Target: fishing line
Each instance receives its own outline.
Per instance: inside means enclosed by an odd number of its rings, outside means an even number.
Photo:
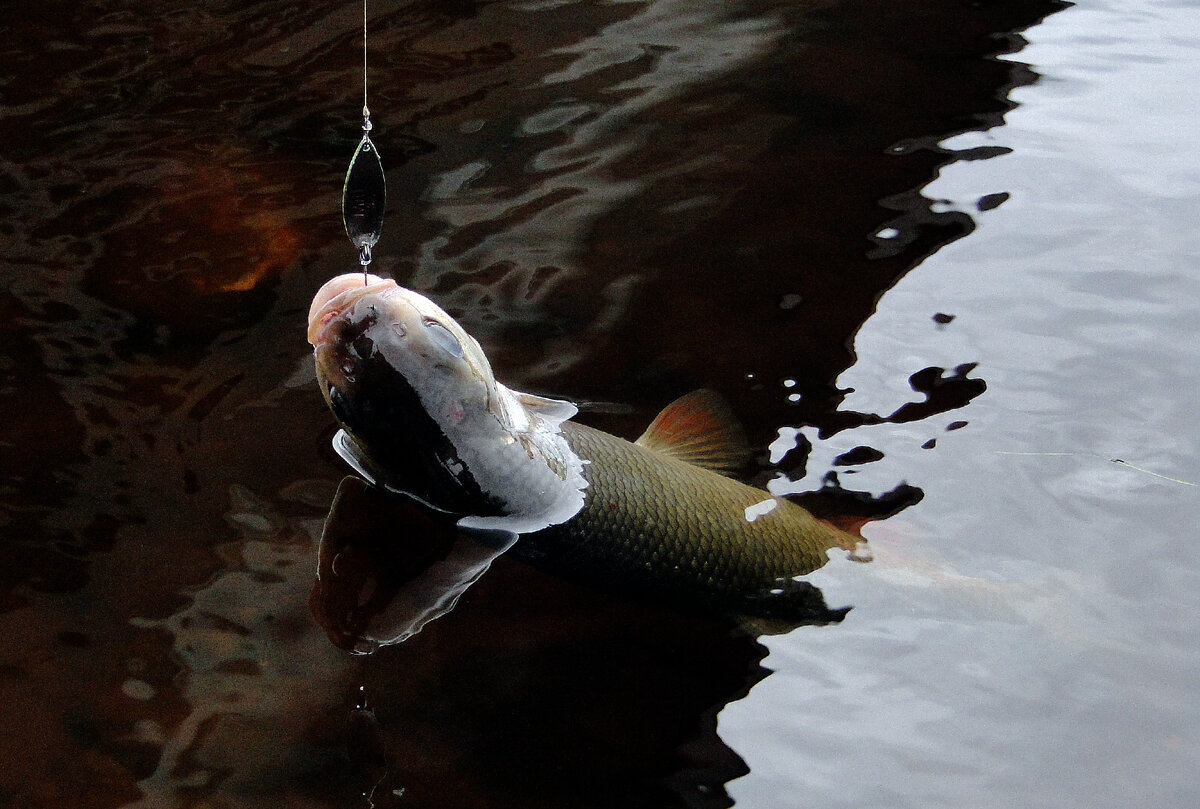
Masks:
[[[362,40],[363,44],[363,66],[362,70],[363,86],[363,111],[364,119],[369,121],[369,110],[367,100],[367,26],[368,22],[367,15],[367,0],[363,0],[363,36]]]
[[[996,454],[1016,456],[1051,457],[1086,457],[1104,460],[1119,465],[1177,484],[1194,487],[1200,484],[1171,477],[1137,466],[1119,458],[1108,458],[1104,456],[1092,453],[1070,452],[1030,452],[996,451]]]
[[[367,0],[363,0],[362,55],[363,102],[362,109],[362,137],[348,167],[343,186],[342,207],[343,222],[347,235],[358,251],[359,262],[364,274],[364,286],[367,282],[367,267],[372,260],[372,249],[380,238],[386,201],[386,181],[378,150],[370,138],[373,127],[368,104],[367,48],[368,26]]]

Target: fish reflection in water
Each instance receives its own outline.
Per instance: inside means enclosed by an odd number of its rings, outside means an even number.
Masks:
[[[574,807],[649,806],[725,807],[731,803],[722,785],[749,772],[743,760],[716,735],[716,712],[742,695],[768,672],[759,665],[766,652],[753,636],[734,630],[730,622],[621,598],[550,575],[521,562],[479,533],[352,476],[342,480],[324,529],[310,608],[336,646],[373,655],[358,658],[361,686],[344,722],[350,778],[372,806],[570,806]]]
[[[355,477],[346,477],[340,485],[324,529],[319,552],[318,573],[311,600],[312,611],[336,646],[358,652],[371,652],[381,646],[402,642],[420,631],[425,624],[451,610],[464,591],[484,573],[493,560],[513,544],[515,536],[500,532],[464,531],[408,499],[391,496]]]

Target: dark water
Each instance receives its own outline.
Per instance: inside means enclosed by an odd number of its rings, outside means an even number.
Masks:
[[[744,420],[774,491],[816,491],[825,481],[878,496],[904,482],[923,491],[922,502],[866,529],[877,556],[868,566],[837,558],[815,576],[830,603],[856,605],[844,622],[754,641],[706,620],[575,586],[501,557],[452,612],[406,643],[356,658],[333,645],[309,605],[321,528],[344,468],[328,446],[334,427],[314,384],[303,327],[310,297],[323,280],[356,266],[338,214],[342,172],[358,138],[360,7],[282,3],[21,2],[0,16],[0,419],[0,805],[19,807],[326,806],[576,807],[645,806],[1196,806],[1200,757],[1196,420],[1197,131],[1191,116],[1200,69],[1200,28],[1186,3],[919,2],[426,2],[371,5],[371,106],[389,183],[389,211],[373,265],[448,307],[484,345],[500,378],[514,387],[606,404],[590,423],[631,436],[673,397],[703,385],[720,391]]]

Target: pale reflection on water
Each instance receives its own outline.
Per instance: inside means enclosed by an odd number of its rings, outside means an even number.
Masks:
[[[773,15],[726,20],[723,5],[668,0],[651,4],[627,4],[638,12],[574,43],[545,51],[517,81],[525,104],[534,110],[512,124],[502,119],[472,119],[471,129],[499,130],[514,139],[504,145],[522,155],[524,173],[513,177],[495,176],[490,162],[478,158],[438,175],[424,196],[432,203],[424,215],[444,224],[443,234],[421,243],[411,284],[423,288],[435,285],[441,273],[476,271],[499,259],[513,266],[503,281],[536,303],[583,269],[576,258],[597,218],[646,191],[646,187],[689,172],[700,162],[721,161],[720,152],[707,151],[676,163],[663,163],[644,176],[622,177],[616,162],[645,148],[648,141],[670,123],[646,114],[667,101],[677,99],[704,82],[722,78],[747,61],[762,57],[786,29]],[[505,292],[493,285],[474,291],[474,285],[461,285],[454,304],[470,310],[481,295],[503,300]],[[533,287],[534,276],[552,270],[555,281]],[[456,243],[464,232],[477,232],[483,237],[466,244]],[[472,289],[475,298],[463,298],[464,291]]]
[[[855,341],[861,361],[838,381],[856,390],[846,404],[884,410],[890,356],[937,364],[970,351],[989,381],[989,393],[971,405],[972,429],[939,435],[936,460],[918,448],[940,420],[871,436],[870,443],[926,485],[922,503],[869,533],[875,545],[904,555],[890,563],[881,551],[874,570],[826,568],[815,578],[831,592],[845,592],[861,614],[839,637],[807,631],[767,642],[777,674],[721,715],[721,735],[746,756],[752,775],[730,786],[739,806],[773,806],[799,770],[829,806],[910,805],[954,797],[967,804],[1084,807],[1143,804],[1184,808],[1199,800],[1200,716],[1195,700],[1200,681],[1197,581],[1200,559],[1188,539],[1197,515],[1196,409],[1187,393],[1199,384],[1200,353],[1187,335],[1200,305],[1196,276],[1200,130],[1191,114],[1200,73],[1200,41],[1184,4],[1145,3],[1135,15],[1099,4],[1069,9],[1028,32],[1031,44],[1019,54],[1044,75],[1039,84],[1013,91],[1020,104],[1001,129],[949,139],[946,147],[1003,146],[1012,154],[948,168],[925,192],[963,210],[988,193],[1011,195],[999,209],[976,214],[979,227],[971,238],[947,247],[899,282]],[[780,728],[753,708],[758,698],[800,721],[787,756],[760,741]],[[865,466],[855,483],[886,487],[887,477]],[[893,576],[916,560],[932,566],[933,576]],[[943,332],[925,318],[931,309],[956,314]],[[889,661],[863,672],[863,660]],[[841,779],[849,763],[861,775]]]
[[[177,804],[190,791],[234,796],[261,791],[265,785],[275,785],[276,799],[300,800],[287,782],[296,778],[293,760],[295,750],[307,744],[312,725],[324,714],[338,710],[355,684],[355,663],[330,644],[319,626],[304,620],[313,575],[312,552],[321,530],[320,520],[289,521],[273,510],[266,500],[237,485],[230,492],[231,510],[225,518],[241,537],[217,549],[225,558],[224,571],[195,592],[186,608],[160,620],[131,617],[132,625],[146,630],[167,632],[173,639],[171,653],[185,673],[177,687],[191,708],[186,719],[169,728],[149,719],[136,725],[140,741],[162,746],[155,771],[137,784],[145,797],[129,805],[151,809]],[[328,498],[328,487],[317,483],[292,488],[290,495]]]

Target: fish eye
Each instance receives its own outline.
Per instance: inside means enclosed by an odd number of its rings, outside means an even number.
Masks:
[[[424,318],[423,323],[431,340],[448,353],[455,357],[462,358],[464,354],[463,346],[455,335],[446,327],[438,321]]]

